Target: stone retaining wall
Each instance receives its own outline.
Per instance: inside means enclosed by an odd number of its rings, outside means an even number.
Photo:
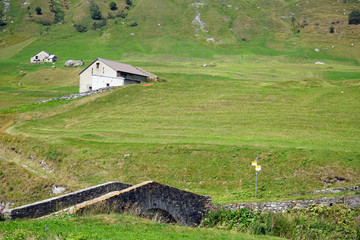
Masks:
[[[99,197],[100,196],[113,191],[119,191],[127,188],[133,186],[131,185],[119,182],[109,182],[107,183],[88,188],[78,191],[61,196],[56,197],[26,205],[11,209],[9,209],[4,212],[6,217],[10,217],[11,219],[22,218],[34,218],[44,216],[70,206]]]
[[[35,103],[36,104],[45,103],[50,101],[62,99],[69,100],[77,98],[89,96],[97,94],[105,91],[111,89],[113,89],[113,87],[106,87],[108,88],[103,88],[91,91],[75,94],[73,94],[65,96],[54,98],[43,100],[41,100]]]
[[[258,210],[262,212],[269,211],[277,213],[282,213],[289,209],[306,208],[313,204],[320,204],[326,206],[332,206],[336,204],[344,204],[350,208],[360,207],[360,196],[339,197],[331,198],[327,198],[312,200],[307,200],[287,201],[279,202],[257,203],[245,203],[226,205],[223,207],[226,209],[235,210],[245,208],[249,208],[255,211],[259,211]]]
[[[311,194],[332,193],[337,193],[347,191],[347,192],[352,191],[360,191],[360,186],[353,186],[349,187],[333,188],[318,190],[317,190],[306,192],[307,194]],[[301,195],[305,195],[305,193],[291,193],[293,194],[289,194],[290,196]]]
[[[308,192],[311,194],[326,193],[337,193],[345,191],[360,191],[360,186],[353,186],[351,187],[344,187],[340,188],[328,189],[318,190]]]

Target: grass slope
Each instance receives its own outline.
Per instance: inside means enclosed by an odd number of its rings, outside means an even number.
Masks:
[[[288,194],[324,188],[359,184],[359,176],[359,109],[356,103],[360,100],[358,80],[354,79],[356,66],[334,64],[327,67],[307,63],[287,64],[279,62],[263,66],[249,59],[249,63],[220,62],[206,68],[201,67],[201,62],[179,62],[175,64],[168,63],[164,66],[152,64],[149,68],[158,71],[166,81],[144,87],[139,85],[118,88],[110,92],[79,100],[7,109],[2,112],[9,114],[18,113],[17,123],[7,130],[13,138],[8,142],[4,142],[4,147],[17,146],[28,155],[32,153],[53,166],[55,175],[71,179],[78,184],[92,185],[112,180],[116,180],[134,184],[147,180],[152,180],[204,194],[211,195],[215,202],[237,202],[252,199],[254,170],[249,163],[259,155],[263,170],[260,174],[260,200],[289,199]],[[339,72],[349,72],[348,79],[339,79]]]
[[[360,27],[347,24],[347,14],[359,4],[353,1],[260,1],[210,0],[204,5],[176,0],[135,1],[126,18],[109,18],[105,27],[93,31],[86,1],[55,1],[65,14],[62,24],[54,24],[55,15],[49,8],[51,1],[31,0],[29,6],[18,0],[13,0],[6,16],[9,20],[0,33],[0,68],[1,154],[16,165],[4,162],[6,176],[17,174],[25,177],[19,182],[10,178],[0,182],[0,200],[12,201],[23,192],[22,183],[28,175],[35,187],[44,188],[43,176],[47,177],[49,184],[65,185],[69,191],[112,180],[116,180],[135,184],[149,179],[204,194],[212,195],[215,202],[235,202],[252,200],[254,169],[248,164],[258,155],[264,170],[260,174],[259,201],[291,198],[288,193],[303,192],[315,189],[359,184],[359,85],[360,72],[358,66],[360,46],[356,42]],[[131,86],[83,99],[32,105],[36,101],[77,92],[79,68],[64,68],[63,63],[69,59],[83,59],[87,65],[97,57],[101,57],[133,64],[159,75],[164,81],[149,87]],[[29,58],[43,49],[60,57],[53,69],[51,64],[29,65]],[[113,12],[108,9],[108,1],[94,1],[99,4],[104,17]],[[73,24],[85,24],[89,29],[84,33],[77,33]],[[38,200],[50,196],[50,187],[33,197]],[[198,11],[204,24],[202,31],[199,25],[192,23]],[[44,172],[40,164],[43,161],[54,170],[50,173]],[[42,7],[44,15],[36,15],[34,10],[36,6]],[[29,203],[34,198],[22,198],[17,204]],[[116,1],[120,11],[125,7],[123,1]],[[329,26],[335,26],[335,34],[329,34]],[[319,60],[326,65],[314,65]],[[23,163],[31,170],[23,169]],[[138,26],[130,27],[135,21]]]
[[[98,216],[72,217],[22,221],[18,220],[9,222],[0,222],[0,238],[9,239],[29,239],[33,238],[40,239],[245,239],[280,239],[275,237],[261,236],[256,236],[235,232],[230,232],[221,230],[194,228],[188,228],[165,224],[155,223],[145,219],[140,219],[125,215],[120,215],[110,214],[112,215]]]

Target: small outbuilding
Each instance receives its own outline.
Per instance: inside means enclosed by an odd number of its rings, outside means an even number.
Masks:
[[[45,51],[42,51],[40,52],[32,57],[31,56],[30,63],[36,63],[51,62],[55,62],[57,58],[56,56]]]
[[[103,88],[119,86],[127,85],[132,84],[137,84],[142,82],[146,82],[148,78],[157,80],[157,78],[154,74],[149,73],[142,69],[131,66],[131,65],[109,60],[100,58],[98,58],[92,62],[92,63],[79,73],[80,77],[80,83],[79,92],[81,93],[99,89]]]

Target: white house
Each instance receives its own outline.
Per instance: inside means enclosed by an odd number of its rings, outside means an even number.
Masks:
[[[30,63],[34,63],[51,62],[56,62],[54,61],[58,58],[56,56],[45,51],[42,51],[40,52],[32,57],[31,56]]]
[[[157,78],[156,76],[145,71],[139,68],[136,68],[131,65],[109,60],[100,58],[98,58],[92,62],[92,63],[79,73],[80,77],[80,84],[79,91],[80,93],[103,88],[117,86],[121,86],[131,84],[136,84],[142,82],[146,82],[148,78]]]

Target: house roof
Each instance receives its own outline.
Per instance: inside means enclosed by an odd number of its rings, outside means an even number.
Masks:
[[[114,61],[101,58],[97,58],[88,66],[79,73],[80,74],[83,72],[95,62],[98,60],[102,62],[111,68],[116,71],[124,72],[136,75],[145,76],[145,77],[149,76],[143,73],[143,72],[128,64],[126,64]]]
[[[47,52],[42,50],[43,51],[41,51],[33,56],[34,57],[43,52],[44,52],[49,55],[51,55],[51,54]]]

